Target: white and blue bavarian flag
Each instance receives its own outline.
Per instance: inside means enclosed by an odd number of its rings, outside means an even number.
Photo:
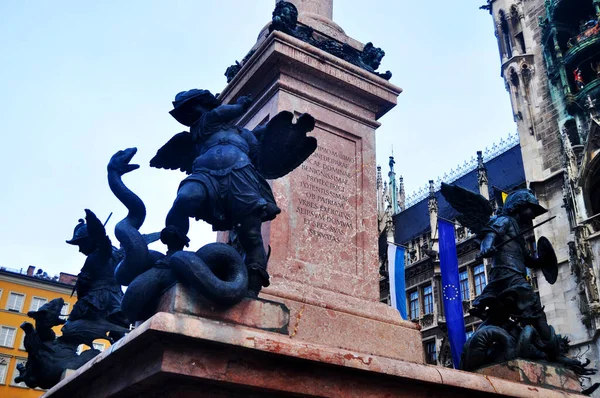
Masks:
[[[460,359],[464,345],[466,341],[465,327],[462,302],[460,291],[458,261],[456,249],[454,224],[445,220],[438,218],[439,250],[442,291],[443,302],[449,340],[452,356],[454,368],[458,368],[460,363]]]
[[[405,291],[405,266],[404,261],[405,251],[404,247],[388,242],[388,268],[390,287],[391,305],[400,312],[402,319],[407,320],[406,292]]]

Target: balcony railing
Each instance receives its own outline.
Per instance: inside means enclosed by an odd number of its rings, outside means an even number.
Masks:
[[[575,95],[575,101],[584,109],[586,109],[586,103],[589,95],[593,99],[599,98],[600,94],[600,78],[596,78],[588,83],[586,83],[584,87]]]
[[[583,221],[583,224],[587,226],[590,234],[594,234],[600,232],[600,213],[599,213]]]
[[[564,61],[566,65],[578,64],[576,61],[580,59],[580,55],[591,55],[588,53],[597,53],[596,44],[600,43],[600,24],[597,25],[589,29],[577,36],[571,38],[567,44],[569,47],[564,55]]]
[[[596,25],[592,26],[576,36],[571,38],[567,43],[567,45],[570,49],[587,40],[591,38],[600,34],[600,26],[596,20]]]
[[[434,316],[431,312],[431,314],[422,315],[424,316],[420,319],[420,323],[422,329],[427,328],[433,326],[434,322]]]

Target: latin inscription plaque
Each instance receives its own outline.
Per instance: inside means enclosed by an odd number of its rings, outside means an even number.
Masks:
[[[291,239],[300,239],[303,243],[299,245],[298,259],[311,263],[316,250],[320,251],[319,259],[325,257],[325,263],[334,270],[346,273],[355,273],[357,264],[356,252],[357,188],[356,142],[328,132],[324,134],[316,134],[320,144],[314,154],[298,168],[300,172],[296,173],[293,184],[296,189],[293,202],[296,222],[295,232],[300,233]]]

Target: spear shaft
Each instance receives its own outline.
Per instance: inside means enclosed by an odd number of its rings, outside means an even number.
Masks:
[[[554,216],[544,221],[527,228],[513,237],[506,240],[496,245],[495,244],[496,249],[505,245],[511,242],[525,234],[536,228],[553,220],[557,216]]]
[[[506,240],[494,246],[496,250],[501,247],[511,242],[529,232],[536,228],[553,220],[557,216],[552,216],[546,220],[525,229],[513,237]],[[477,255],[477,259],[479,259],[483,258],[480,253]]]

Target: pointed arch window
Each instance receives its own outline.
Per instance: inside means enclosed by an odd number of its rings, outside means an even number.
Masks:
[[[581,138],[578,131],[577,125],[574,119],[569,119],[564,125],[564,129],[568,137],[570,142],[573,146],[577,145],[581,145]]]
[[[517,6],[513,5],[510,11],[511,14],[512,30],[514,33],[515,42],[515,46],[518,46],[519,51],[522,55],[526,53],[526,47],[525,42],[521,20],[521,14]]]
[[[512,43],[510,35],[510,28],[505,12],[502,10],[499,11],[501,37],[507,57],[510,58],[512,57]]]

